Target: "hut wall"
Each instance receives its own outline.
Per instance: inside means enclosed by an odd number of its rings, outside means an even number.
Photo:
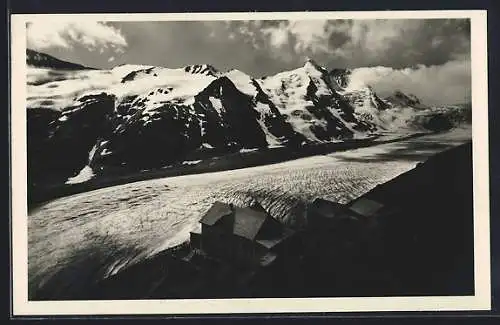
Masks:
[[[255,255],[255,244],[248,239],[234,235],[226,231],[222,227],[202,225],[202,250],[212,256],[231,260],[243,264],[248,264],[253,262]]]

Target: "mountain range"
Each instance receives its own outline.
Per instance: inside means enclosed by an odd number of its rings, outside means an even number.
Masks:
[[[295,147],[369,137],[385,132],[400,132],[434,131],[452,127],[455,122],[470,121],[470,106],[430,107],[424,104],[415,96],[398,91],[386,98],[380,98],[370,86],[351,89],[349,82],[351,71],[347,69],[328,70],[308,58],[302,67],[258,79],[236,69],[223,72],[207,64],[191,65],[175,69],[143,65],[120,65],[108,70],[95,69],[64,61],[43,53],[27,50],[27,94],[28,178],[32,184],[48,182],[63,183],[87,172],[87,177],[118,168],[137,170],[160,167],[184,159],[194,152],[225,153],[248,149],[282,147]]]

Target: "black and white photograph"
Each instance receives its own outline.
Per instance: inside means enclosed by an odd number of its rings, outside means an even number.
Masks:
[[[238,14],[20,15],[13,20],[13,70],[13,136],[13,184],[14,287],[26,313],[85,313],[138,312],[137,306],[153,313],[229,313],[233,303],[237,312],[349,311],[382,310],[458,310],[489,309],[487,113],[484,11],[455,12],[315,13]]]

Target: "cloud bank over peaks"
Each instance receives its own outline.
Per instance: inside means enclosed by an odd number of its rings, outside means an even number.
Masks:
[[[397,89],[408,94],[414,94],[426,104],[433,105],[444,105],[468,102],[471,98],[471,68],[470,61],[458,60],[454,60],[441,65],[426,66],[422,65],[400,69],[396,69],[382,66],[359,68],[353,69],[350,77],[349,88],[359,88],[365,86],[371,86],[380,96],[385,97],[390,95]]]
[[[229,22],[228,27],[239,32],[243,36],[249,38],[251,43],[258,49],[267,49],[272,55],[285,61],[301,60],[305,56],[312,56],[321,61],[338,66],[350,67],[369,66],[379,66],[405,67],[419,64],[432,65],[439,65],[458,58],[465,59],[470,57],[470,22],[466,19],[386,19],[384,20],[306,20],[292,21],[288,20],[274,21],[247,21]]]

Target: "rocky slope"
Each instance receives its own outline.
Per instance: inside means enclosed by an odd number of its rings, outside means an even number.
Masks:
[[[338,69],[330,72],[309,59],[302,67],[257,80],[238,70],[221,72],[209,65],[193,65],[175,69],[137,65],[121,65],[109,70],[97,70],[60,60],[28,49],[27,105],[29,184],[46,183],[82,182],[93,176],[119,170],[137,171],[143,169],[161,167],[184,159],[193,153],[218,154],[246,149],[304,145],[367,137],[382,131],[414,130],[428,128],[430,118],[436,115],[431,108],[424,107],[416,97],[398,93],[385,100],[378,97],[371,88],[349,89],[349,71]],[[431,128],[448,128],[451,124],[440,121],[430,124]]]

